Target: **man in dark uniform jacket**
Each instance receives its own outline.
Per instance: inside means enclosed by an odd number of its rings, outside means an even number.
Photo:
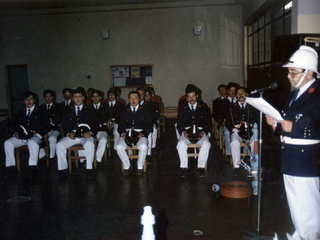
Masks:
[[[178,151],[180,160],[180,177],[186,177],[188,173],[188,146],[191,142],[189,140],[189,135],[185,128],[189,127],[193,128],[193,125],[201,129],[198,140],[196,143],[200,145],[201,147],[198,160],[198,168],[199,176],[202,177],[204,176],[204,169],[208,158],[209,152],[211,145],[209,141],[209,132],[211,128],[211,117],[208,116],[208,110],[206,106],[202,103],[198,102],[198,89],[195,87],[191,87],[186,91],[187,101],[181,107],[179,110],[179,114],[177,126],[180,136],[177,146]]]
[[[149,147],[153,149],[157,148],[156,147],[158,133],[157,128],[158,128],[160,115],[159,104],[156,102],[151,100],[152,98],[152,93],[151,89],[147,89],[145,93],[145,102],[150,105],[150,109],[153,125],[153,130],[151,135],[150,133],[150,137],[151,143],[149,143]]]
[[[16,165],[14,153],[14,149],[23,145],[27,145],[29,150],[29,165],[32,172],[32,177],[37,171],[37,166],[39,154],[39,145],[42,141],[45,134],[46,134],[49,127],[49,120],[46,114],[42,111],[35,105],[37,97],[35,93],[31,92],[27,92],[22,95],[24,101],[25,107],[19,110],[17,114],[14,118],[13,122],[15,126],[15,131],[14,136],[5,141],[4,145],[6,157],[6,167],[10,167],[9,172],[16,172]],[[28,130],[31,131],[32,137],[28,139],[20,139],[18,131],[20,125],[21,125]]]
[[[63,175],[67,173],[68,164],[66,156],[67,150],[70,147],[77,144],[83,144],[86,160],[87,176],[88,178],[92,177],[92,166],[94,159],[94,152],[95,148],[94,143],[94,135],[96,134],[98,126],[97,118],[95,112],[83,103],[84,101],[84,97],[81,90],[76,90],[73,94],[73,99],[74,105],[68,108],[65,108],[64,115],[62,122],[62,129],[65,136],[58,143],[56,148],[58,161],[58,165],[59,175]],[[80,124],[86,124],[90,127],[90,131],[86,131],[82,136],[77,137],[76,131]]]
[[[148,136],[151,131],[152,127],[152,121],[149,109],[145,107],[140,105],[140,96],[139,92],[135,91],[131,91],[128,95],[129,103],[126,108],[121,114],[118,129],[119,134],[121,136],[116,146],[116,150],[120,159],[123,163],[124,170],[123,175],[127,175],[131,169],[130,161],[125,151],[127,145],[125,142],[127,131],[125,130],[133,128],[138,131],[140,131],[139,136],[139,140],[137,144],[139,151],[139,155],[137,165],[137,175],[141,175],[145,159],[147,154],[148,142]]]
[[[64,88],[62,92],[62,94],[65,100],[64,101],[60,103],[61,108],[64,109],[64,107],[70,107],[72,103],[72,96],[73,90],[69,88]]]
[[[101,162],[108,142],[108,127],[107,125],[108,121],[107,110],[106,106],[101,103],[102,96],[101,92],[97,90],[93,90],[91,93],[92,97],[91,95],[92,104],[88,106],[88,109],[96,113],[96,115],[99,126],[97,130],[96,138],[99,140],[98,145],[96,151],[96,158],[97,162]]]
[[[135,90],[138,92],[139,92],[141,100],[140,103],[141,106],[143,106],[149,110],[150,112],[151,118],[153,123],[154,118],[153,120],[153,116],[154,117],[152,113],[152,103],[145,101],[146,89],[145,87],[139,87]],[[152,135],[154,130],[153,126],[150,133],[148,136],[148,144],[147,159],[149,162],[149,164],[151,160],[152,146]]]
[[[227,95],[228,96],[226,88],[227,88],[227,86],[223,84],[222,84],[218,86],[218,89],[217,89],[220,95],[221,96],[217,98],[213,101],[212,110],[212,116],[215,121],[219,121],[218,120],[220,109],[221,105],[222,106],[221,102],[229,100],[227,99]]]
[[[50,126],[48,130],[48,138],[50,150],[50,159],[53,159],[55,156],[57,139],[60,134],[61,129],[60,126],[62,119],[62,107],[55,103],[56,93],[52,90],[46,89],[43,93],[43,99],[44,97],[46,103],[42,104],[40,107],[41,111],[43,111],[48,117],[50,122]]]
[[[254,140],[253,133],[251,129],[254,123],[259,124],[259,111],[250,105],[246,102],[247,92],[246,88],[242,87],[238,87],[236,90],[236,95],[238,102],[233,104],[231,104],[230,113],[227,117],[226,124],[227,128],[231,134],[231,151],[233,162],[234,169],[239,169],[240,165],[241,144],[244,139],[250,142],[251,147],[251,151],[254,151]],[[245,129],[243,128],[248,128],[248,135],[243,138],[239,135],[240,128]]]
[[[117,131],[121,113],[125,108],[127,106],[121,102],[117,101],[117,92],[115,88],[110,88],[107,93],[108,98],[104,103],[107,113],[107,119],[110,120],[111,124],[109,126],[109,134],[113,133],[114,139],[114,150],[116,146],[116,144],[120,138],[118,131]]]
[[[320,127],[320,85],[316,80],[320,75],[317,70],[318,64],[318,54],[313,48],[306,46],[301,46],[291,57],[288,63],[283,66],[288,68],[288,78],[292,86],[296,89],[291,92],[286,103],[282,116],[284,120],[278,122],[274,119],[267,116],[267,123],[272,126],[274,131],[280,131],[282,144],[281,153],[281,166],[288,203],[295,230],[292,236],[293,239],[307,239],[314,240],[319,239],[316,234],[320,235],[320,210],[319,171]]]

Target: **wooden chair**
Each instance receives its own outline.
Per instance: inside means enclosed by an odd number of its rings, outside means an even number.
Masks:
[[[138,159],[138,146],[135,146],[131,148],[127,146],[126,149],[126,151],[130,160],[137,159]],[[143,168],[143,172],[146,172],[147,166],[148,164],[146,160],[144,162]],[[121,161],[122,172],[124,171],[123,164]]]
[[[250,149],[249,151],[249,152],[248,152],[243,151],[247,148],[244,148],[248,146],[250,148],[250,144],[246,145],[246,144],[242,142],[241,145],[241,151],[240,158],[243,157],[250,156]],[[233,160],[231,152],[230,155],[230,164],[233,164]]]
[[[44,141],[39,145],[40,147],[39,152],[41,148],[45,148],[44,149],[46,153],[46,166],[49,167],[49,148],[48,135],[47,133],[44,137]],[[28,147],[29,146],[25,145],[17,148],[15,148],[15,154],[17,170],[20,171],[20,163],[21,159],[20,156],[20,152],[24,150],[28,151]],[[37,168],[39,169],[39,162],[38,160]]]
[[[199,157],[199,153],[201,148],[201,146],[197,144],[192,144],[192,143],[188,145],[188,149],[192,149],[195,151],[192,153],[188,153],[188,157],[194,157],[195,159]],[[206,162],[205,169],[206,171],[207,169],[207,164]]]
[[[78,160],[81,159],[86,159],[86,157],[84,156],[79,156],[78,151],[80,150],[84,150],[83,145],[79,144],[72,146],[69,148],[67,150],[68,161],[69,173],[72,173],[72,162],[74,159],[75,163],[75,167],[78,168]],[[97,166],[97,162],[94,156],[94,168],[98,167]],[[96,144],[96,139],[95,141],[95,146]]]

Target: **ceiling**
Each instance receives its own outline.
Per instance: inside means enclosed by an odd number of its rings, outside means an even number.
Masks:
[[[207,0],[0,0],[0,10],[4,11],[5,10],[10,10],[33,9],[44,9],[63,8],[86,7],[95,7],[102,6],[119,5],[142,4],[149,3],[159,3],[182,2],[193,2],[197,1],[199,2]],[[235,4],[236,3],[240,4],[247,0],[235,0]],[[225,0],[225,2],[230,4],[230,0]],[[224,0],[219,0],[220,3],[224,1]]]

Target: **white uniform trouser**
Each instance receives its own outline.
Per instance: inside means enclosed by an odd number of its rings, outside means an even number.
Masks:
[[[27,140],[16,139],[16,137],[12,137],[5,141],[4,146],[6,157],[6,167],[15,166],[16,166],[15,156],[14,153],[14,149],[22,146],[27,145],[29,150],[29,166],[37,166],[39,153],[39,144],[43,143],[42,142],[41,139],[37,136],[33,136],[33,137]]]
[[[153,125],[152,141],[152,148],[155,148],[156,146],[157,140],[158,130],[156,126],[158,125],[154,124]],[[158,119],[158,123],[159,125],[159,121]]]
[[[148,144],[148,140],[146,137],[142,137],[138,142],[137,144],[139,151],[137,166],[137,169],[143,169],[143,167],[147,153]],[[118,155],[120,159],[123,163],[123,168],[126,170],[130,168],[130,161],[127,154],[125,150],[127,146],[127,145],[123,139],[124,138],[120,138],[117,144],[116,149]]]
[[[188,168],[188,145],[192,143],[182,134],[180,137],[176,148],[177,148],[180,160],[180,168]],[[201,146],[198,159],[198,168],[205,168],[205,167],[208,157],[211,144],[209,141],[209,136],[205,134],[197,143],[197,144]]]
[[[240,166],[240,161],[241,147],[242,139],[238,134],[238,132],[239,130],[235,128],[234,130],[233,128],[233,132],[231,135],[231,141],[230,146],[233,163],[234,168],[239,168]],[[251,151],[254,151],[254,136],[252,135],[249,142],[251,146]]]
[[[116,151],[116,146],[120,138],[120,135],[117,130],[118,128],[118,124],[115,124],[113,129],[114,141],[114,148]]]
[[[50,152],[50,158],[54,158],[55,156],[56,151],[56,147],[57,139],[60,134],[60,132],[56,130],[50,130],[52,131],[48,132],[48,137]]]
[[[74,140],[67,136],[65,137],[64,137],[57,143],[56,147],[56,151],[58,162],[58,170],[63,170],[68,168],[68,164],[66,156],[67,154],[67,149],[74,145],[81,144],[83,145],[86,158],[86,168],[88,169],[92,169],[92,165],[94,158],[95,148],[94,143],[94,139],[93,137],[85,138],[78,138],[74,139]]]
[[[180,134],[177,128],[177,123],[175,123],[175,128],[177,140],[179,140],[181,135]]]
[[[320,233],[320,202],[319,181],[319,177],[297,177],[283,174],[284,182],[287,198],[292,220],[295,227],[295,231],[292,237],[295,240],[306,239],[309,234],[309,240],[316,240],[316,233]]]
[[[150,132],[150,134],[148,136],[148,146],[147,155],[149,155],[150,157],[152,150],[152,140],[153,142],[152,135],[154,133]]]
[[[98,140],[98,145],[96,151],[96,158],[97,162],[101,162],[108,142],[108,133],[105,131],[98,131],[96,137],[99,141]]]
[[[226,154],[229,155],[230,155],[230,133],[226,126],[222,126],[224,127],[220,128],[220,132],[222,129],[225,138],[226,150]]]

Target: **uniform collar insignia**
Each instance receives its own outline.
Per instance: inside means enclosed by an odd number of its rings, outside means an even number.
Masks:
[[[310,88],[308,92],[309,93],[313,93],[315,90],[315,88]]]

